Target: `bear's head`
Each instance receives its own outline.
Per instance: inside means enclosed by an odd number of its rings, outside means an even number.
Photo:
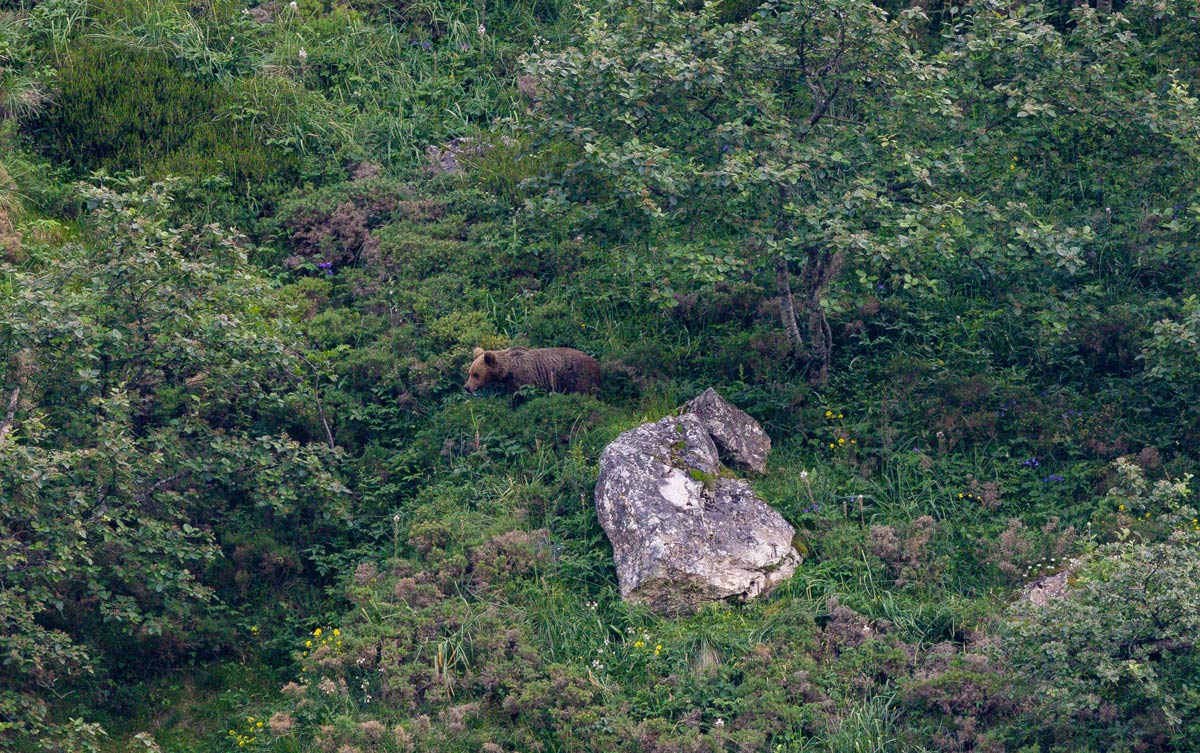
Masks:
[[[502,364],[502,360],[496,351],[486,351],[476,346],[473,353],[474,359],[469,370],[468,380],[464,385],[465,389],[472,393],[480,388],[492,383],[502,381],[507,373]]]

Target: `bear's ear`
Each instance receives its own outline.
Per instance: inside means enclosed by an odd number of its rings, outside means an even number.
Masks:
[[[483,355],[485,351],[479,347],[475,347],[473,353],[473,358],[477,358],[481,355]]]
[[[493,352],[484,352],[483,358],[486,365],[490,367],[495,367],[497,364],[497,360]]]

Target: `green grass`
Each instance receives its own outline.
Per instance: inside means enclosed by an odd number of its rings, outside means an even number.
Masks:
[[[959,233],[941,258],[921,249],[847,270],[827,301],[836,344],[831,382],[814,386],[783,343],[771,270],[739,264],[719,286],[706,284],[689,254],[734,243],[615,214],[610,186],[580,184],[588,152],[524,128],[540,118],[519,58],[540,49],[583,43],[576,7],[554,0],[478,4],[447,0],[278,3],[270,21],[253,20],[239,3],[47,0],[5,17],[0,59],[30,81],[55,81],[58,97],[0,126],[10,186],[0,184],[0,204],[27,239],[12,268],[28,273],[92,240],[73,179],[96,169],[179,179],[164,227],[190,240],[198,223],[235,224],[252,236],[235,242],[279,282],[275,316],[321,386],[320,412],[341,450],[321,462],[348,487],[345,519],[319,508],[286,522],[266,503],[238,515],[192,520],[217,535],[224,559],[198,576],[217,583],[226,602],[176,629],[187,647],[125,658],[124,670],[58,684],[50,721],[97,720],[108,732],[102,751],[138,749],[144,732],[165,752],[225,753],[238,748],[228,732],[286,712],[296,725],[289,735],[259,735],[251,749],[293,753],[333,750],[425,750],[736,750],[908,753],[939,749],[931,731],[978,724],[970,744],[1002,744],[1043,720],[1012,698],[1005,653],[991,646],[1030,567],[1123,536],[1155,541],[1180,516],[1131,491],[1124,500],[1150,521],[1115,508],[1113,458],[1137,454],[1149,480],[1180,478],[1197,467],[1185,310],[1179,303],[1199,274],[1189,257],[1196,169],[1185,150],[1153,177],[1140,162],[1109,175],[1099,137],[1023,145],[998,134],[970,177],[989,183],[976,208],[946,212]],[[767,599],[667,619],[623,602],[592,498],[600,451],[621,432],[668,415],[709,385],[760,420],[776,442],[767,473],[751,483],[797,529],[805,563]],[[202,390],[173,384],[172,363],[150,363],[129,385],[132,435],[151,432],[158,417],[196,411],[202,436],[326,440],[314,399],[284,382],[230,385],[262,395],[265,408],[225,408]],[[599,398],[538,393],[468,397],[460,389],[472,347],[578,346],[603,362],[606,378]],[[21,321],[0,321],[0,421],[19,383],[18,425],[57,420],[42,393],[85,395],[84,373],[108,369],[112,331],[79,352],[91,360],[74,376],[49,369],[71,345],[30,340]],[[1113,205],[1077,276],[1038,263],[1043,251],[993,236],[984,201],[1029,204],[1010,210],[1078,228],[1105,202]],[[425,149],[460,136],[484,145],[457,176],[424,171]],[[248,495],[234,468],[206,469],[180,499]],[[340,625],[346,653],[320,659],[303,652],[314,627]],[[107,487],[90,477],[77,486],[81,520]],[[20,689],[41,687],[15,663],[0,674]],[[0,532],[22,546],[33,529],[22,522]],[[754,18],[741,0],[721,4],[728,18]],[[29,292],[3,278],[0,294],[7,303]],[[1170,320],[1177,342],[1153,333],[1154,322]],[[9,718],[26,712],[0,707],[0,748]],[[377,178],[350,180],[360,166],[378,166]],[[1066,194],[1050,177],[1077,170]],[[1167,382],[1150,372],[1156,362],[1177,370]],[[299,678],[309,682],[294,698],[279,690]],[[305,544],[281,544],[284,525]],[[155,491],[153,476],[130,483]]]

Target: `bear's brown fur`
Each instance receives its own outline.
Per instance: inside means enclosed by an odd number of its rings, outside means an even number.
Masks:
[[[526,385],[533,385],[553,392],[594,394],[598,391],[600,380],[600,365],[594,358],[578,350],[567,348],[530,349],[518,347],[488,352],[478,347],[473,350],[475,358],[470,367],[468,379],[463,388],[473,393],[483,386],[494,384],[511,393]]]

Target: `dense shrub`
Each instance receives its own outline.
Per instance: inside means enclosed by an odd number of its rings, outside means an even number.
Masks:
[[[321,396],[312,389],[314,377],[278,315],[287,307],[274,296],[271,285],[247,264],[244,238],[219,228],[172,227],[163,218],[170,197],[162,185],[135,181],[121,188],[84,186],[79,199],[91,206],[84,237],[5,275],[0,297],[0,357],[5,414],[0,429],[0,556],[6,576],[0,615],[4,656],[1,739],[7,744],[70,747],[71,727],[50,724],[43,689],[103,687],[111,673],[141,674],[147,660],[169,664],[230,645],[231,633],[219,620],[218,598],[243,593],[241,603],[274,603],[299,572],[296,553],[345,515],[346,489],[330,471],[339,456],[322,431]],[[256,556],[239,553],[235,530],[244,526],[257,531]],[[292,437],[307,431],[316,433],[315,445]],[[230,565],[212,569],[223,550]]]
[[[251,129],[224,116],[228,94],[216,83],[189,76],[161,51],[140,49],[106,38],[86,38],[73,44],[59,66],[53,103],[27,126],[47,156],[60,163],[71,165],[79,174],[102,169],[113,172],[130,170],[156,177],[178,175],[200,177],[223,176],[229,180],[227,203],[262,204],[296,179],[299,165],[295,156],[281,148],[262,144]],[[222,192],[220,183],[209,183],[207,190]]]
[[[1200,700],[1193,685],[1200,669],[1200,648],[1195,643],[1200,624],[1200,601],[1195,584],[1200,575],[1200,548],[1194,531],[1185,531],[1156,544],[1120,543],[1101,548],[1072,578],[1073,585],[1064,597],[1042,608],[1026,603],[1014,610],[1006,637],[1006,649],[1012,656],[1014,672],[1027,679],[1024,691],[1034,700],[1029,714],[1012,734],[1016,741],[1036,741],[1052,751],[1109,750],[1189,750],[1200,733]]]

